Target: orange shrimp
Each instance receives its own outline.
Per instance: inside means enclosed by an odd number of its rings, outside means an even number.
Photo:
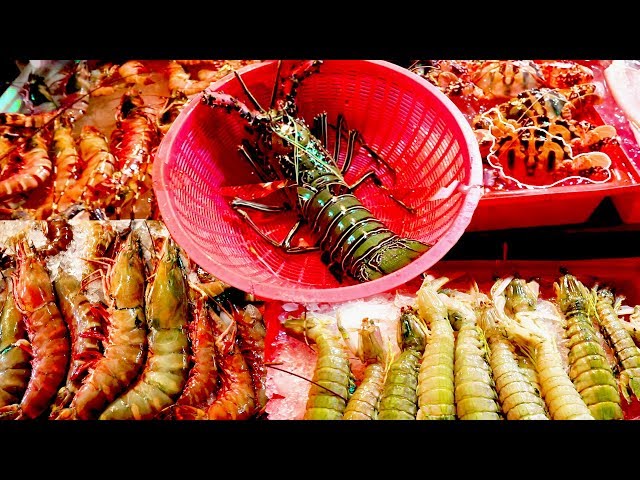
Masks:
[[[16,269],[13,275],[15,301],[18,308],[23,314],[28,337],[31,345],[32,360],[31,364],[32,368],[27,388],[19,404],[10,405],[0,409],[0,418],[33,419],[39,417],[47,408],[53,399],[57,390],[64,379],[69,363],[70,351],[69,332],[57,306],[51,280],[45,265],[30,246],[24,234],[16,242]]]
[[[65,385],[59,390],[49,416],[50,419],[57,419],[60,414],[60,410],[69,406],[75,394],[82,385],[84,378],[102,356],[102,342],[104,338],[101,310],[90,303],[83,290],[83,283],[68,272],[60,270],[54,283],[54,287],[58,300],[61,312],[69,328],[71,339],[71,363],[68,372]],[[112,226],[98,222],[92,222],[88,229],[88,258],[101,258],[109,246],[114,237]],[[88,260],[84,265],[83,272],[89,274],[96,270]]]
[[[100,416],[99,420],[141,420],[152,419],[167,407],[174,403],[184,388],[188,374],[189,341],[187,332],[188,310],[187,283],[179,248],[171,237],[167,237],[162,248],[162,252],[154,270],[153,279],[149,283],[145,297],[145,313],[148,330],[147,355],[143,369],[133,385],[107,406]]]
[[[217,371],[215,347],[215,341],[212,330],[211,318],[203,296],[196,300],[193,312],[194,318],[189,325],[189,335],[193,357],[192,364],[185,387],[175,404],[181,405],[200,406],[206,404],[207,400],[213,395],[216,389],[218,376]]]
[[[141,62],[136,60],[130,60],[121,65],[117,68],[117,72],[126,84],[135,85],[145,85],[150,83],[149,75],[150,69]]]
[[[142,97],[138,94],[131,91],[124,94],[117,115],[117,129],[112,133],[111,143],[112,149],[119,165],[119,172],[115,181],[117,190],[114,201],[116,208],[116,217],[120,218],[123,207],[132,204],[132,211],[141,194],[151,189],[150,176],[150,170],[153,160],[153,152],[159,140],[155,115],[151,114],[144,104]]]
[[[109,303],[106,315],[107,325],[107,336],[104,346],[103,357],[98,360],[76,393],[69,407],[60,411],[58,419],[97,419],[101,412],[127,388],[142,369],[147,343],[147,332],[144,307],[145,273],[140,240],[135,231],[125,231],[119,239],[114,263],[109,267],[105,281],[106,298]]]
[[[49,112],[46,112],[30,114],[24,113],[0,113],[0,125],[5,125],[17,127],[34,128],[38,129],[45,126],[56,117],[59,115],[59,111],[53,111]]]
[[[52,194],[52,213],[58,213],[58,203],[65,193],[78,178],[80,173],[82,164],[72,131],[72,127],[69,120],[61,119],[57,119],[54,123],[53,142],[54,180]]]
[[[52,165],[48,152],[48,143],[44,136],[44,132],[40,131],[28,139],[24,151],[20,154],[23,163],[17,172],[6,178],[0,182],[0,198],[7,198],[33,190],[43,184],[51,175]]]
[[[186,406],[176,407],[174,413],[176,419],[243,420],[251,418],[256,412],[255,393],[250,370],[237,342],[237,324],[224,312],[218,315],[214,311],[210,311],[213,321],[213,330],[216,337],[216,348],[220,370],[219,375],[221,385],[214,399],[209,401],[208,405],[203,409]]]
[[[248,364],[253,381],[257,406],[258,410],[261,411],[266,407],[267,400],[266,391],[266,367],[264,363],[264,342],[266,334],[266,329],[261,311],[254,305],[250,303],[241,311],[234,307],[234,318],[236,319],[238,330],[238,341],[240,349]]]
[[[168,86],[171,91],[180,91],[189,96],[197,94],[209,86],[212,82],[205,80],[196,81],[190,78],[190,74],[178,62],[171,60],[166,67],[166,74],[168,75],[169,81]]]
[[[106,181],[112,177],[117,168],[115,156],[111,152],[106,138],[95,126],[85,125],[81,131],[79,144],[81,157],[86,164],[79,179],[68,189],[64,192],[57,204],[58,211],[64,212],[69,207],[79,202],[87,202],[92,207],[103,207],[109,204],[114,193],[110,187],[110,183]]]
[[[19,403],[27,387],[31,369],[29,348],[24,325],[23,315],[17,308],[13,294],[12,280],[10,276],[6,280],[6,288],[1,292],[5,298],[0,301],[2,305],[0,317],[0,407]],[[1,274],[10,274],[11,268]]]

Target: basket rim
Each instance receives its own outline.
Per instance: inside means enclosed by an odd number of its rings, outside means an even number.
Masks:
[[[404,267],[378,279],[353,285],[326,288],[301,286],[292,289],[285,286],[266,283],[258,283],[225,267],[222,272],[209,272],[221,280],[258,298],[303,303],[340,302],[363,298],[389,291],[410,281],[426,271],[441,259],[460,238],[469,224],[483,192],[483,167],[478,143],[470,125],[462,113],[446,95],[425,79],[405,68],[385,60],[343,60],[368,63],[402,76],[427,89],[442,102],[461,131],[469,158],[469,176],[465,196],[461,208],[449,228],[427,252]],[[173,238],[192,260],[205,270],[209,270],[213,259],[186,235],[185,224],[176,212],[171,193],[162,182],[166,166],[164,160],[172,151],[182,124],[200,102],[203,92],[192,96],[188,104],[184,106],[161,141],[154,160],[152,172],[153,187],[162,219]],[[279,60],[268,60],[239,68],[236,73],[242,74],[275,63]],[[216,91],[234,78],[235,73],[231,73],[207,87],[204,91]]]

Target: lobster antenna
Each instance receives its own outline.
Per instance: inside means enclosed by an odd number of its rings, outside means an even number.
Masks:
[[[234,73],[236,77],[240,83],[245,93],[256,108],[262,113],[266,113],[266,112],[251,93],[238,72],[234,70]]]
[[[277,66],[276,76],[275,78],[273,90],[269,108],[273,109],[275,103],[277,90],[278,85],[280,77],[280,73],[282,64],[282,60],[279,60]]]

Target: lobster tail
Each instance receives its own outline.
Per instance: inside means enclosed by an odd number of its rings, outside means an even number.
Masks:
[[[431,246],[419,241],[400,237],[395,237],[389,242],[374,249],[355,264],[353,273],[354,277],[360,281],[368,281],[376,279],[395,271],[407,265],[428,250]]]

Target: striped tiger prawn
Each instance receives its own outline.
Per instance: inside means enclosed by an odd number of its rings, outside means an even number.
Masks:
[[[263,182],[278,182],[278,187],[288,198],[283,205],[267,205],[236,197],[231,202],[231,206],[260,237],[275,247],[289,253],[300,253],[322,250],[322,260],[340,282],[345,273],[360,282],[373,280],[403,268],[432,246],[420,241],[399,236],[388,228],[370,212],[353,193],[365,180],[370,179],[392,199],[410,212],[412,208],[393,196],[380,180],[375,171],[371,170],[352,185],[345,182],[344,175],[351,163],[358,142],[377,162],[385,163],[363,140],[360,132],[346,128],[344,118],[340,116],[335,127],[337,139],[333,155],[328,151],[326,138],[329,129],[326,112],[316,115],[312,129],[298,116],[295,95],[300,82],[318,70],[322,61],[305,61],[293,67],[289,76],[280,77],[281,61],[279,64],[269,109],[265,110],[252,95],[239,74],[235,74],[245,93],[257,110],[252,110],[236,98],[221,92],[203,92],[202,102],[209,106],[239,113],[257,135],[254,145],[245,140],[238,149],[251,164]],[[295,209],[298,213],[298,219],[284,239],[278,242],[262,230],[252,219],[246,209],[277,213]],[[293,239],[304,224],[308,224],[319,239],[312,245],[294,245]],[[342,136],[347,136],[346,155],[341,167],[337,164]]]

